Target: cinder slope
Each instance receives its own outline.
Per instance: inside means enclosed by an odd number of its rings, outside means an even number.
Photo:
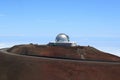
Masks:
[[[9,49],[8,52],[14,53],[17,54],[29,55],[40,56],[56,57],[64,58],[77,59],[93,60],[103,60],[107,61],[105,60],[110,61],[120,61],[120,57],[107,53],[100,51],[92,47],[88,46],[83,46],[71,47],[55,46],[49,46],[33,45],[17,45],[19,46],[15,46]]]
[[[7,50],[7,52],[0,50],[0,80],[120,80],[120,58],[116,56],[106,53],[100,51],[92,47],[79,46],[77,47],[69,47],[51,46],[32,45],[17,45],[19,46],[15,46]],[[94,61],[88,61],[90,60],[96,60]],[[110,62],[105,62],[107,61],[112,61]],[[6,53],[9,52],[11,53]],[[45,57],[40,57],[43,56]],[[118,62],[113,62],[116,61]]]
[[[108,63],[94,62],[90,62],[74,60],[66,60],[62,59],[46,58],[38,57],[28,56],[16,54],[8,54],[0,52],[0,80],[120,80],[120,75],[119,77],[120,71],[120,64],[118,63]]]

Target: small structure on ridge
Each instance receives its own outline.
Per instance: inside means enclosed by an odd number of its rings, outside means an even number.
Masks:
[[[74,42],[70,42],[70,40],[69,36],[63,33],[61,33],[57,35],[55,39],[55,42],[49,42],[49,44],[47,45],[52,46],[76,46],[78,45]]]

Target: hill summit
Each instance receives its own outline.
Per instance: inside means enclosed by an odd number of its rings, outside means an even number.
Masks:
[[[17,45],[12,47],[7,50],[9,52],[16,54],[24,55],[35,56],[39,56],[50,57],[59,58],[74,59],[90,60],[110,61],[120,61],[120,58],[117,56],[101,51],[93,47],[89,46],[75,46],[73,47],[69,46],[71,47],[65,46],[55,46],[43,45],[29,44],[27,45]]]
[[[101,51],[93,47],[89,46],[60,46],[40,45],[32,44],[28,44],[26,45],[17,45],[10,48],[2,49],[0,51],[0,80],[120,80],[119,73],[120,75],[120,57],[107,53]]]
[[[63,33],[59,34],[58,34],[54,42],[50,42],[46,45],[31,44],[21,45],[16,45],[10,48],[8,48],[0,49],[0,80],[120,80],[119,73],[120,75],[120,57],[101,51],[93,47],[89,46],[82,46],[78,45],[74,42],[70,42],[70,40],[69,36]]]

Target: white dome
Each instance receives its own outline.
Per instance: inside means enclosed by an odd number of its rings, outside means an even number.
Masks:
[[[58,34],[55,41],[58,43],[64,43],[69,42],[69,36],[63,33],[59,33],[61,34]]]

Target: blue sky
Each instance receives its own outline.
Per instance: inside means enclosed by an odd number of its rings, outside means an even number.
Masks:
[[[94,47],[100,50],[114,54],[120,56],[120,5],[120,0],[0,0],[0,47],[7,47],[12,46],[16,44],[26,44],[31,43],[46,44],[50,41],[54,41],[55,37],[58,33],[65,33],[69,35],[71,40],[72,41],[76,42],[80,45],[86,46],[89,45]]]

